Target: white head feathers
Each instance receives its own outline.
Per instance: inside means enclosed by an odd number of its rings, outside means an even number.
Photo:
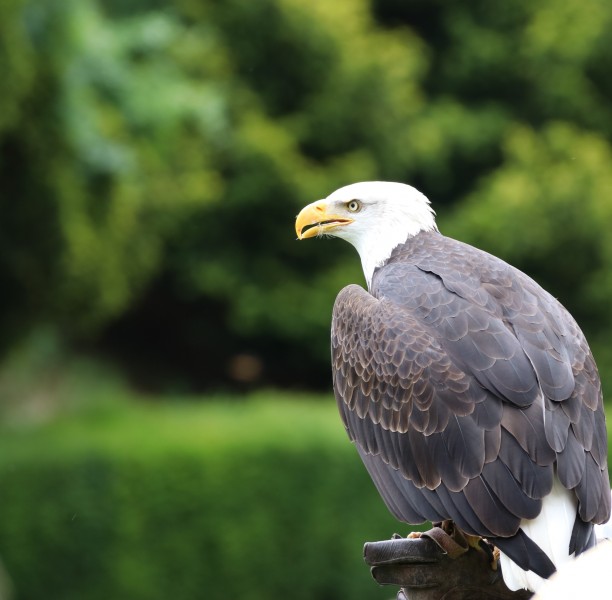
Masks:
[[[406,184],[390,182],[359,182],[340,188],[326,198],[328,212],[337,213],[341,211],[348,212],[351,207],[350,202],[354,200],[358,203],[357,210],[350,212],[351,223],[324,232],[350,242],[357,250],[360,256],[365,277],[370,286],[374,270],[388,259],[393,249],[421,231],[437,230],[434,213],[429,201],[421,192]]]

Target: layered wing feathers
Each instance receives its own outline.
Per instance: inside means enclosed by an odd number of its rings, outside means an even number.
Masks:
[[[541,509],[541,499],[550,492],[555,468],[563,486],[576,491],[582,521],[604,522],[610,511],[606,432],[599,378],[588,345],[574,320],[561,305],[523,274],[492,256],[434,233],[421,233],[395,252],[388,263],[375,273],[371,293],[353,285],[341,291],[335,303],[332,332],[334,389],[344,424],[381,494],[395,517],[411,523],[451,518],[468,533],[508,537],[518,534],[521,519],[534,519]]]

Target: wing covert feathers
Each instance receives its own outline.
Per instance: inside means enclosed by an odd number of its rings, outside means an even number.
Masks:
[[[543,497],[550,493],[555,472],[564,487],[574,490],[578,500],[578,515],[584,523],[605,521],[610,513],[610,488],[607,470],[607,441],[600,383],[595,363],[583,334],[567,311],[528,277],[497,258],[433,232],[422,232],[395,250],[387,264],[375,271],[370,293],[355,284],[342,289],[335,303],[332,330],[333,387],[344,424],[387,506],[398,519],[411,523],[452,519],[467,533],[514,539],[503,543],[516,555],[527,542],[520,529],[520,519],[533,519],[540,513]],[[578,526],[572,542],[580,552],[589,541],[589,528]],[[539,554],[533,559],[543,573],[551,567]]]

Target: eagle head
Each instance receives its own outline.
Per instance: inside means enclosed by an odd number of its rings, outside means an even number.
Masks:
[[[299,240],[325,235],[342,238],[352,244],[360,254],[366,280],[370,283],[374,269],[384,263],[389,257],[393,249],[421,231],[437,230],[433,211],[427,198],[416,189],[406,184],[391,182],[359,182],[340,188],[324,199],[312,203],[302,209],[296,220],[296,230]]]

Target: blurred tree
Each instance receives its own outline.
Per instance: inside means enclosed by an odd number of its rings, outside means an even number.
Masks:
[[[3,288],[10,293],[3,297],[2,323],[5,329],[33,318],[58,320],[67,335],[87,335],[126,309],[159,268],[164,242],[197,207],[218,197],[222,185],[206,159],[224,123],[224,104],[219,81],[190,73],[180,62],[203,51],[210,41],[206,35],[187,35],[176,17],[154,13],[112,24],[93,2],[52,1],[44,5],[23,3],[17,19],[2,23],[28,33],[35,71],[16,120],[5,126],[2,139],[0,177],[2,183],[0,235]],[[213,73],[219,66],[207,66]]]
[[[5,341],[18,338],[34,323],[56,322],[62,336],[125,358],[149,385],[208,386],[226,381],[327,386],[329,319],[334,295],[344,283],[362,280],[358,261],[347,246],[331,242],[304,247],[294,243],[293,217],[302,205],[352,181],[378,178],[405,181],[417,186],[433,200],[446,230],[516,262],[553,290],[603,340],[612,327],[604,308],[612,289],[612,255],[605,231],[612,135],[609,32],[612,8],[602,0],[557,2],[512,0],[503,4],[384,0],[217,2],[197,0],[158,1],[12,0],[0,8],[0,64],[5,71],[0,98],[0,330]],[[236,376],[236,364],[251,364],[250,377]],[[555,265],[568,247],[581,249],[565,257],[563,269]]]

